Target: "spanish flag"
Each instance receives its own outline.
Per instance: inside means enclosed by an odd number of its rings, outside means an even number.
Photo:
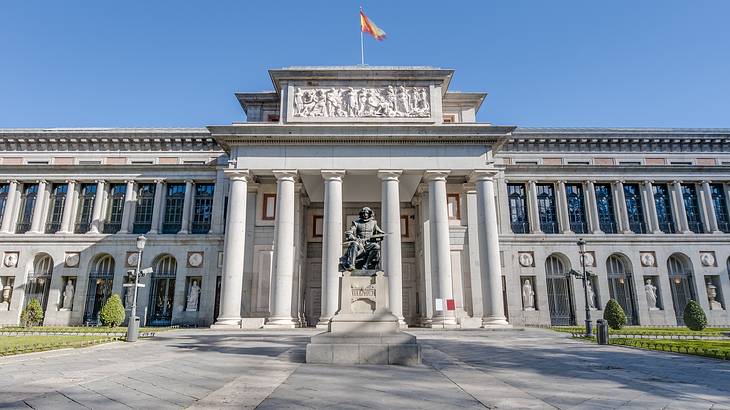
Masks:
[[[368,33],[373,36],[376,40],[381,41],[386,37],[386,33],[381,29],[377,26],[366,16],[361,7],[360,12],[361,31],[364,33]]]

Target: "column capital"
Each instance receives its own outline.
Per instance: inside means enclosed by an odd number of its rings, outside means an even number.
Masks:
[[[97,179],[93,181],[96,183],[99,184],[103,184],[107,181],[101,179]]]
[[[341,181],[344,176],[347,172],[344,170],[321,170],[321,174],[324,180],[334,180]]]
[[[165,182],[167,180],[164,178],[157,178],[152,181],[156,184],[160,184]]]
[[[674,180],[673,179],[672,184],[679,185],[683,183],[683,181],[681,180]]]
[[[483,169],[479,170],[474,170],[470,175],[469,180],[470,182],[483,181],[490,181],[494,179],[498,174],[498,170]]]
[[[193,184],[194,182],[194,180],[190,178],[186,178],[185,180],[184,178],[184,182],[187,184]]]
[[[706,180],[702,180],[699,182],[703,185],[707,185],[706,184],[708,185],[712,182],[707,180]]]
[[[377,173],[378,178],[385,181],[387,180],[391,180],[398,181],[399,177],[402,175],[403,171],[401,170],[379,170]]]
[[[251,182],[252,176],[248,169],[226,169],[222,172],[232,181],[236,181]]]
[[[74,184],[78,182],[74,179],[66,179],[64,182],[68,184],[72,184],[72,183]]]
[[[273,170],[273,175],[276,177],[277,181],[283,180],[288,181],[295,181],[296,178],[298,174],[297,170]]]
[[[424,175],[424,179],[428,181],[445,181],[451,171],[449,170],[427,170]]]
[[[11,184],[17,184],[20,182],[16,179],[8,179],[7,178],[6,183]]]
[[[36,183],[41,184],[46,184],[48,183],[46,179],[38,179],[37,178]]]
[[[648,180],[644,180],[643,183],[647,185],[652,184],[655,182],[652,180],[646,179]]]
[[[130,184],[130,183],[134,184],[136,181],[132,179],[125,179],[123,182],[126,184]]]

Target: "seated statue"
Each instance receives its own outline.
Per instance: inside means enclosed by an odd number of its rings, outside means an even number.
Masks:
[[[370,207],[363,207],[359,213],[359,218],[353,221],[352,225],[345,233],[345,241],[347,245],[347,249],[344,255],[340,258],[339,271],[348,271],[364,269],[368,270],[377,269],[380,261],[380,243],[386,234],[378,227],[377,222],[374,218],[374,213]]]

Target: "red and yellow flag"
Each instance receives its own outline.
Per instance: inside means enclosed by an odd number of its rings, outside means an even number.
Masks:
[[[386,38],[386,33],[376,25],[366,16],[361,7],[360,12],[361,32],[368,33],[373,36],[376,40],[381,41]]]

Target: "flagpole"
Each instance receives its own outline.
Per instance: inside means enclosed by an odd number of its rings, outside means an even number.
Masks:
[[[364,62],[364,38],[362,30],[360,31],[361,37],[361,65],[365,65]]]

